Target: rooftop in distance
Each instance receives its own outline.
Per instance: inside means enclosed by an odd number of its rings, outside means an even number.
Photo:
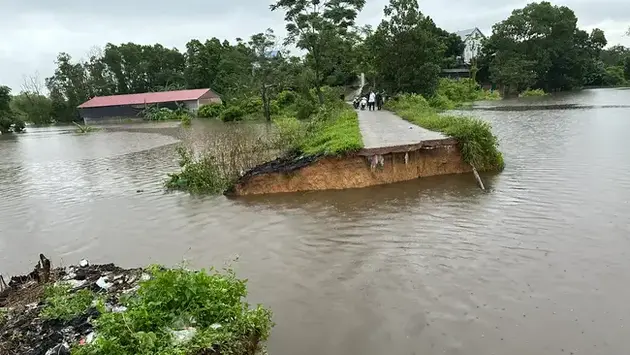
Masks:
[[[78,106],[78,108],[89,108],[115,106],[132,105],[151,104],[173,102],[194,101],[203,98],[218,98],[218,95],[208,88],[198,89],[182,90],[158,92],[154,92],[131,94],[104,96],[96,96],[89,100]]]

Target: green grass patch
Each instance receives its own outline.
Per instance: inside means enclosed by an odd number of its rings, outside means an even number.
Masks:
[[[542,89],[531,89],[529,88],[519,94],[519,97],[538,97],[547,96],[548,94]]]
[[[96,298],[96,296],[92,291],[85,289],[70,293],[71,287],[65,284],[59,284],[47,287],[44,293],[44,297],[46,303],[40,315],[45,319],[52,319],[64,321],[69,321],[86,312]]]
[[[363,147],[363,143],[358,121],[358,114],[351,107],[344,103],[339,102],[325,105],[309,120],[305,121],[292,117],[280,117],[273,120],[277,129],[279,145],[283,145],[292,151],[296,150],[307,155],[336,155],[359,150]]]
[[[166,269],[156,266],[149,269],[152,279],[142,282],[137,292],[123,301],[128,310],[120,313],[104,312],[94,321],[96,337],[92,344],[75,346],[72,350],[72,355],[140,355],[243,354],[253,354],[261,349],[261,345],[268,337],[273,326],[271,311],[259,305],[253,308],[243,300],[247,293],[245,280],[238,279],[231,270],[224,273],[186,270],[182,268]]]
[[[498,139],[492,132],[491,124],[482,120],[468,117],[445,115],[440,114],[428,104],[426,100],[419,95],[402,95],[395,99],[390,101],[386,104],[387,108],[395,112],[404,119],[430,130],[440,132],[458,140],[464,161],[473,165],[480,171],[501,171],[505,167],[502,155],[498,149]]]

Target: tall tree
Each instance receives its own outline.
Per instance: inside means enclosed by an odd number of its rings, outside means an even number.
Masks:
[[[52,114],[55,120],[67,122],[77,120],[78,116],[77,106],[84,102],[93,96],[94,89],[90,85],[89,78],[87,73],[83,64],[78,62],[73,62],[71,56],[66,53],[60,53],[56,61],[57,67],[52,77],[46,79],[46,85],[50,93],[50,97],[52,101]]]
[[[17,118],[11,108],[11,90],[9,87],[0,85],[0,134],[7,133],[12,131],[16,132],[20,132],[25,128],[24,122]]]
[[[539,3],[532,3],[521,9],[514,10],[507,19],[493,26],[493,33],[486,43],[486,56],[493,56],[494,60],[489,64],[496,80],[515,80],[511,82],[499,82],[501,84],[519,88],[529,77],[529,71],[519,70],[523,77],[517,77],[513,75],[499,75],[495,73],[506,73],[520,61],[535,62],[535,79],[532,85],[549,91],[564,90],[584,85],[587,75],[586,69],[597,58],[606,41],[603,31],[595,28],[590,35],[577,27],[577,18],[572,10],[565,6],[556,6],[544,1]]]
[[[424,15],[419,9],[417,0],[390,0],[390,4],[384,8],[385,18],[378,27],[374,34],[367,39],[374,61],[376,70],[384,86],[389,90],[395,92],[414,92],[429,96],[433,95],[437,86],[442,63],[447,47],[442,31],[435,24],[431,18]]]
[[[271,95],[270,91],[278,85],[273,81],[278,79],[281,60],[281,53],[276,50],[276,45],[277,39],[272,29],[268,29],[265,33],[260,33],[252,36],[249,44],[255,57],[253,69],[253,74],[256,81],[260,88],[260,93],[263,105],[263,112],[266,120],[271,121],[271,112],[270,107]]]
[[[365,6],[365,0],[279,0],[271,6],[272,12],[279,9],[285,11],[286,29],[288,33],[287,43],[295,43],[297,47],[306,50],[311,59],[306,62],[313,70],[315,75],[314,84],[320,104],[324,102],[323,94],[321,90],[325,77],[325,69],[330,62],[337,50],[333,45],[338,42],[338,38],[347,36],[349,27],[353,26],[358,13]]]

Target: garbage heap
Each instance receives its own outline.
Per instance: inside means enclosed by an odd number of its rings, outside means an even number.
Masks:
[[[124,269],[112,264],[92,265],[86,260],[67,267],[52,268],[49,260],[40,253],[40,260],[30,274],[11,277],[8,283],[0,276],[0,354],[47,355],[76,354],[81,355],[130,354],[253,354],[265,352],[264,343],[272,327],[271,312],[261,306],[252,309],[242,300],[246,294],[245,281],[237,279],[230,270],[224,273],[187,270],[183,268],[169,269],[161,267]]]

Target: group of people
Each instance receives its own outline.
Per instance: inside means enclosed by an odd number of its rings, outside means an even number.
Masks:
[[[384,99],[384,94],[381,92],[376,92],[376,94],[373,90],[368,93],[360,97],[355,98],[354,105],[358,110],[359,106],[363,111],[367,107],[371,111],[377,110],[381,110],[383,105]]]

